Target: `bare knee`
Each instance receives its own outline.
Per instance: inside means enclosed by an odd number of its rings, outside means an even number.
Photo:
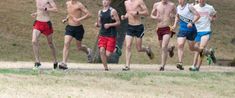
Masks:
[[[142,51],[141,47],[137,47],[137,51],[140,52]]]
[[[54,48],[54,46],[53,42],[48,42],[48,44],[50,48]]]
[[[185,48],[184,47],[184,45],[182,44],[178,44],[178,48],[181,49]]]
[[[101,47],[99,51],[100,53],[100,55],[105,55],[106,52],[104,48]]]
[[[189,49],[191,51],[195,51],[195,50],[194,46],[190,46]]]
[[[32,40],[32,45],[38,45],[38,41],[36,40]]]
[[[65,42],[64,44],[64,48],[68,49],[70,45],[70,43],[69,42]]]
[[[131,51],[131,46],[129,45],[127,45],[126,48],[127,51]]]

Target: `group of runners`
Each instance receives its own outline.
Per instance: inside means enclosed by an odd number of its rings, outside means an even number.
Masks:
[[[156,34],[158,38],[161,49],[161,64],[160,71],[164,71],[168,55],[173,58],[175,46],[169,46],[170,39],[172,38],[175,33],[174,31],[179,24],[179,31],[177,34],[178,62],[176,66],[179,70],[184,70],[183,64],[184,46],[187,40],[190,51],[195,52],[193,64],[188,70],[195,71],[199,71],[200,67],[202,64],[202,59],[206,56],[214,62],[216,62],[216,59],[214,55],[214,51],[212,48],[208,49],[206,48],[210,39],[212,31],[211,28],[211,23],[215,20],[216,16],[216,12],[212,5],[206,4],[206,0],[195,0],[195,3],[189,3],[188,0],[178,0],[178,6],[169,0],[161,0],[154,3],[151,13],[149,13],[148,9],[145,4],[144,0],[125,0],[126,14],[124,15],[118,15],[118,13],[115,9],[110,6],[112,0],[101,0],[102,2],[103,8],[98,11],[97,20],[95,23],[96,27],[100,28],[98,40],[98,45],[99,49],[100,57],[104,66],[105,71],[110,70],[107,64],[107,60],[112,53],[117,53],[120,57],[122,53],[120,48],[116,45],[116,41],[117,31],[116,27],[119,26],[122,20],[128,20],[128,25],[125,38],[126,60],[126,64],[122,70],[126,71],[130,70],[131,56],[131,49],[134,38],[136,42],[136,48],[138,52],[146,53],[149,58],[151,59],[155,58],[153,52],[150,46],[144,47],[142,44],[142,40],[144,36],[144,26],[141,21],[141,17],[146,17],[150,16],[154,20],[156,20]],[[67,62],[68,61],[69,49],[71,43],[74,38],[76,39],[77,48],[87,54],[88,62],[92,62],[92,49],[88,48],[87,46],[82,44],[83,37],[85,33],[85,31],[81,22],[84,20],[89,18],[91,14],[85,6],[78,0],[67,0],[66,4],[67,6],[67,14],[66,18],[61,21],[64,23],[66,23],[64,41],[63,58],[62,62],[58,63],[56,56],[56,49],[52,39],[53,33],[53,29],[52,24],[50,20],[49,13],[52,12],[58,12],[58,8],[53,0],[36,0],[37,11],[31,14],[36,20],[33,26],[32,41],[33,48],[35,59],[35,64],[34,68],[38,68],[41,66],[39,54],[39,38],[41,34],[45,35],[47,39],[49,45],[51,49],[54,60],[54,69],[58,68],[63,70],[68,69]]]

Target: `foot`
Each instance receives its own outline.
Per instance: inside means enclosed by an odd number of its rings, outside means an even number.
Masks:
[[[147,47],[146,50],[147,50],[146,53],[148,57],[152,60],[154,57],[154,55],[150,47]]]
[[[92,51],[89,47],[88,50],[87,58],[88,62],[88,63],[92,63]]]
[[[129,71],[130,69],[130,67],[126,66],[123,68],[122,67],[122,71]]]
[[[175,46],[171,46],[168,51],[169,51],[169,56],[172,58],[174,56],[174,52]]]
[[[121,48],[117,45],[116,46],[116,54],[118,54],[118,56],[121,56],[122,54]]]
[[[191,71],[199,71],[199,68],[195,67],[196,66],[192,66],[188,69]]]
[[[216,63],[215,50],[212,48],[210,48],[209,51],[210,54],[209,54],[213,63],[215,64]]]
[[[53,69],[57,69],[58,65],[58,62],[55,62],[53,65]]]
[[[39,69],[39,68],[41,65],[41,63],[37,62],[36,61],[33,69]]]
[[[68,69],[67,64],[63,63],[62,63],[60,64],[59,65],[59,69],[66,70]]]
[[[177,63],[176,66],[179,70],[184,70],[183,65],[182,63]]]
[[[163,66],[161,66],[159,70],[160,71],[164,71],[165,70]]]
[[[108,67],[106,70],[105,68],[105,71],[109,71]]]

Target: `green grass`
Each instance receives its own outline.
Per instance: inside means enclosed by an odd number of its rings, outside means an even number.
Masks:
[[[193,97],[226,98],[235,98],[235,72],[151,72],[141,71],[119,72],[85,71],[70,70],[66,71],[56,71],[44,69],[40,72],[29,69],[0,69],[0,96],[4,96],[4,93],[8,97],[25,96],[24,92],[32,92],[26,94],[26,95],[36,97],[45,97],[49,98],[54,97],[85,97],[84,94],[87,97],[98,96],[102,98],[108,97],[111,98],[130,97],[142,98],[143,97],[147,98],[156,97],[177,97],[186,98]],[[10,94],[13,90],[17,95]]]

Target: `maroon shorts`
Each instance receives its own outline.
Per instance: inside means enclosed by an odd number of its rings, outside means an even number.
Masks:
[[[47,36],[51,35],[53,32],[52,23],[50,21],[46,22],[42,22],[37,20],[34,22],[33,29],[39,30],[42,34],[43,34]]]
[[[158,40],[163,40],[163,36],[167,34],[171,34],[171,36],[172,38],[175,33],[176,32],[172,32],[170,28],[171,27],[165,27],[161,28],[158,28],[157,30]]]
[[[99,47],[103,47],[107,50],[105,51],[113,52],[115,50],[116,42],[116,37],[109,37],[103,36],[99,36],[98,43],[98,47],[101,48]]]

